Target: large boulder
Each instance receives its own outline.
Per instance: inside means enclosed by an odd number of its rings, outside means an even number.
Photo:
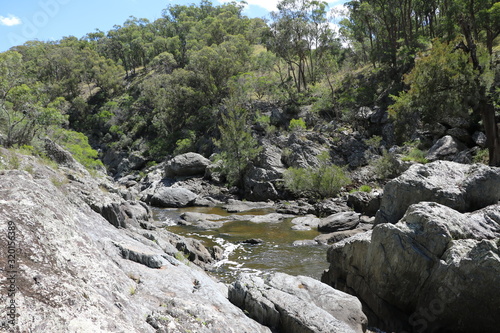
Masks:
[[[318,231],[330,233],[333,232],[349,230],[354,229],[360,222],[360,214],[352,211],[342,212],[334,214],[322,219],[321,220],[318,226]]]
[[[371,191],[369,194],[368,192],[356,191],[348,195],[347,204],[355,211],[362,214],[369,216],[374,216],[380,207],[382,195],[382,193],[377,191]]]
[[[454,137],[450,135],[446,135],[437,141],[431,148],[425,157],[430,161],[443,160],[448,160],[452,161],[456,159],[459,153],[467,149],[467,148],[464,144]]]
[[[346,332],[364,332],[368,321],[361,308],[361,303],[354,297],[334,289],[310,277],[298,276],[292,276],[281,273],[275,273],[264,278],[255,275],[243,274],[229,287],[229,298],[231,302],[247,312],[249,316],[262,324],[284,332],[306,333],[334,332],[339,333]]]
[[[482,164],[467,165],[444,161],[438,161],[424,165],[415,164],[399,177],[387,183],[385,187],[380,209],[377,213],[375,224],[387,222],[396,223],[404,214],[410,205],[424,201],[430,201],[442,204],[461,212],[470,212],[497,203],[500,198],[500,168],[489,167]]]
[[[419,332],[495,332],[500,326],[500,318],[496,315],[500,306],[500,205],[491,206],[472,213],[462,213],[438,203],[423,202],[411,206],[401,220],[396,224],[387,223],[376,226],[373,230],[351,237],[333,245],[328,251],[329,270],[324,273],[322,280],[340,290],[347,291],[359,297],[366,305],[365,312],[371,316],[371,323],[387,330]]]
[[[197,195],[190,191],[186,189],[178,187],[177,188],[171,187],[159,187],[148,201],[153,206],[163,208],[176,208],[185,207],[193,204],[197,197]]]
[[[207,167],[211,164],[210,160],[197,153],[190,152],[176,156],[165,164],[165,176],[168,177],[185,176],[189,176],[204,175]]]

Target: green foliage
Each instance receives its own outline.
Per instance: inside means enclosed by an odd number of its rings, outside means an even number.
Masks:
[[[457,116],[468,118],[470,110],[474,107],[479,98],[479,87],[476,81],[477,76],[467,54],[459,50],[453,50],[458,42],[452,43],[442,43],[438,41],[434,41],[432,50],[427,55],[421,54],[416,62],[415,68],[405,77],[405,83],[410,86],[409,90],[401,93],[397,96],[392,96],[395,102],[389,109],[390,115],[396,122],[396,129],[400,139],[408,138],[418,127],[419,122],[430,123],[436,123],[450,116]]]
[[[330,165],[325,158],[322,158],[319,167],[301,168],[288,168],[284,174],[284,184],[286,188],[297,195],[302,195],[311,196],[318,199],[332,197],[336,196],[344,186],[348,185],[352,182],[345,169],[335,165]]]
[[[488,149],[481,149],[474,155],[473,160],[474,163],[480,163],[488,165],[489,163],[489,154]]]
[[[358,191],[363,192],[370,193],[372,191],[372,187],[368,185],[363,185],[359,187]]]
[[[293,119],[290,121],[289,128],[290,131],[295,132],[305,131],[307,128],[305,121],[301,118],[297,119]]]
[[[400,166],[398,161],[395,156],[384,149],[381,157],[373,161],[372,164],[374,166],[376,175],[381,179],[393,178],[397,176],[400,170]]]
[[[88,169],[98,169],[104,166],[98,158],[98,153],[96,150],[92,149],[88,142],[88,138],[82,133],[77,132],[69,130],[62,129],[58,129],[54,135],[57,142],[71,153],[75,159]]]
[[[218,154],[218,158],[223,161],[223,172],[226,176],[229,184],[236,185],[240,185],[243,176],[249,165],[259,153],[261,149],[258,145],[257,140],[252,136],[249,124],[249,112],[238,104],[235,99],[228,99],[225,105],[226,108],[221,115],[221,125],[219,126],[220,136],[220,140],[215,141],[216,146],[222,151]]]
[[[176,143],[176,147],[174,151],[174,155],[177,155],[193,151],[194,149],[194,142],[196,138],[195,132],[193,131],[189,131],[186,138],[178,140]]]
[[[426,152],[423,151],[415,147],[412,147],[407,155],[402,157],[403,162],[404,161],[412,161],[424,164],[428,163],[428,161],[426,157]]]

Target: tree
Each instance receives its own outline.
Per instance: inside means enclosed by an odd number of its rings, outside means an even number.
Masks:
[[[405,82],[410,88],[395,98],[395,102],[390,108],[390,112],[399,126],[399,133],[412,133],[419,120],[430,124],[442,121],[447,117],[454,114],[463,117],[468,117],[470,112],[480,116],[486,133],[490,159],[490,165],[500,166],[500,139],[495,116],[495,108],[492,98],[494,85],[490,67],[490,58],[486,50],[475,44],[468,44],[473,40],[470,36],[466,38],[468,46],[462,41],[458,40],[453,43],[443,43],[436,40],[430,53],[426,55],[421,54],[417,60],[415,67],[405,78]]]
[[[318,78],[317,68],[319,60],[323,54],[333,47],[339,47],[334,43],[332,43],[334,32],[330,29],[326,14],[326,10],[327,6],[326,2],[311,0],[283,0],[278,3],[278,12],[270,13],[273,21],[270,26],[270,37],[268,40],[268,48],[282,58],[286,62],[287,66],[288,78],[293,80],[296,89],[299,93],[307,89],[309,83],[315,83]]]
[[[252,136],[249,124],[249,112],[239,104],[235,97],[226,100],[225,104],[221,113],[221,125],[219,126],[220,136],[220,140],[215,141],[216,146],[221,150],[219,157],[223,163],[223,169],[229,183],[235,185],[241,185],[242,179],[251,161],[257,156],[261,149],[258,145],[257,140]]]

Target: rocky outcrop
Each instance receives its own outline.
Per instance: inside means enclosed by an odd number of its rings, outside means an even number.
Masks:
[[[415,332],[449,331],[454,332],[494,332],[499,326],[500,320],[491,314],[500,306],[500,290],[498,277],[500,272],[500,215],[499,194],[500,169],[479,165],[464,165],[451,162],[440,161],[424,165],[414,165],[402,175],[386,185],[381,207],[377,215],[378,225],[368,232],[360,233],[336,243],[328,251],[329,270],[324,273],[322,280],[336,288],[358,296],[364,304],[364,310],[370,318],[371,324],[387,330]]]
[[[334,289],[312,278],[301,276],[292,276],[281,273],[276,273],[263,278],[255,275],[243,274],[229,287],[229,300],[247,312],[252,318],[265,325],[283,332],[310,333],[329,332],[365,332],[367,321],[361,309],[361,303],[354,297]]]
[[[210,160],[197,153],[190,152],[176,156],[165,164],[165,176],[168,177],[185,176],[189,176],[204,175],[207,167],[211,164]]]
[[[209,277],[195,265],[189,262],[183,263],[167,252],[183,253],[180,245],[162,230],[149,230],[137,229],[131,225],[126,228],[116,228],[90,207],[88,196],[96,197],[114,195],[83,184],[95,182],[83,175],[73,174],[70,178],[44,166],[34,166],[33,174],[23,171],[0,171],[0,234],[7,235],[8,227],[14,228],[12,247],[18,251],[13,265],[17,272],[12,282],[15,286],[16,323],[10,328],[17,332],[185,332],[271,332],[267,328],[248,318],[243,312],[228,301],[226,288]],[[8,258],[8,246],[0,246],[0,258]],[[0,322],[7,322],[7,311],[0,311]],[[4,279],[5,270],[0,275]]]
[[[321,221],[320,219],[313,215],[308,215],[306,216],[294,218],[291,222],[293,225],[292,229],[295,230],[301,230],[305,231],[313,229],[317,229],[318,226]]]
[[[163,208],[176,208],[185,207],[193,204],[196,199],[197,199],[197,195],[190,191],[184,188],[178,187],[162,187],[157,188],[155,192],[152,196],[148,201],[153,206]]]
[[[335,244],[328,251],[328,260],[331,264],[322,280],[339,289],[357,295],[366,304],[365,313],[372,313],[372,323],[386,329],[399,331],[404,330],[415,332],[433,332],[437,330],[457,332],[492,332],[498,329],[500,321],[493,313],[500,307],[500,251],[499,247],[500,227],[500,206],[492,206],[473,213],[462,214],[448,207],[435,203],[423,202],[411,206],[398,224],[385,223],[377,226],[371,231],[357,235]]]
[[[442,204],[461,212],[470,212],[497,203],[500,198],[500,168],[493,168],[482,164],[466,165],[444,161],[438,161],[424,165],[417,164],[412,166],[402,175],[386,184],[380,208],[376,216],[376,224],[387,222],[396,223],[404,214],[410,205],[424,201],[430,201]]]

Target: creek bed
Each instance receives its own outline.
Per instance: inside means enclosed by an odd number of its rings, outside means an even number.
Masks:
[[[293,275],[303,275],[319,279],[322,273],[328,266],[326,259],[326,253],[327,247],[323,245],[309,245],[293,246],[292,243],[297,240],[309,240],[320,234],[317,230],[303,231],[292,230],[291,218],[289,218],[277,223],[255,223],[247,221],[233,221],[227,222],[220,228],[213,230],[203,230],[195,226],[183,225],[176,225],[165,228],[172,232],[184,236],[199,239],[207,246],[219,245],[225,250],[225,259],[219,262],[216,268],[212,273],[225,283],[233,282],[238,273],[243,271],[264,272],[281,272]],[[261,215],[272,213],[272,210],[254,210],[243,213],[231,214],[221,208],[192,207],[180,209],[155,209],[154,214],[156,219],[160,221],[172,220],[177,221],[182,213],[192,212],[224,216],[235,215]],[[260,239],[264,242],[256,245],[240,243],[249,239]]]

